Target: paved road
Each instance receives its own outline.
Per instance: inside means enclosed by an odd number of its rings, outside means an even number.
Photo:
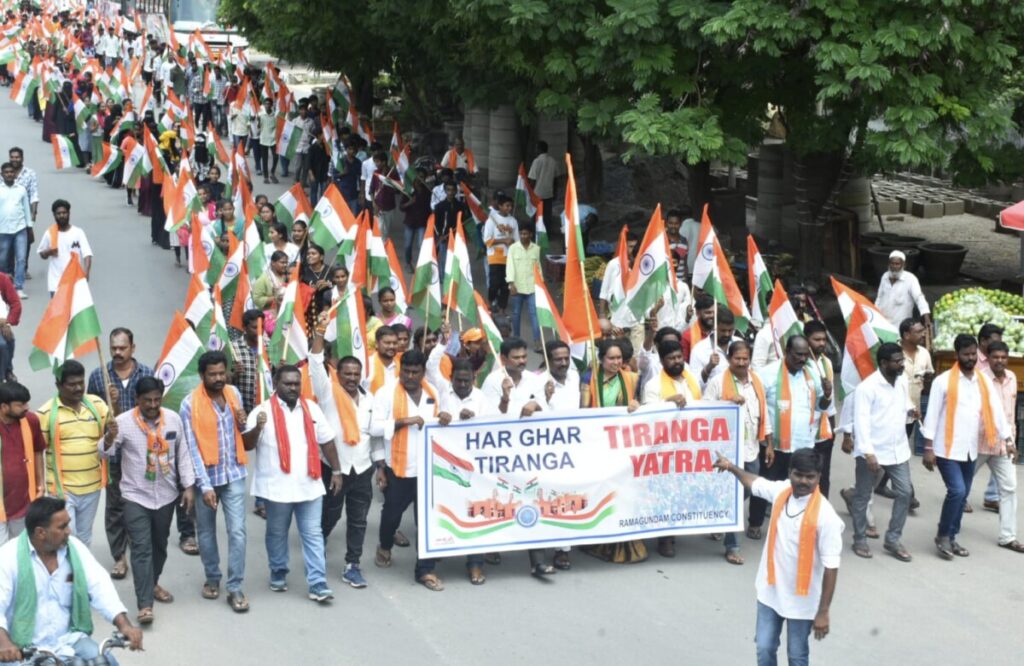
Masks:
[[[477,589],[467,582],[461,560],[444,561],[438,571],[447,581],[446,592],[434,594],[412,582],[413,551],[396,548],[392,570],[375,569],[372,559],[380,508],[373,506],[363,565],[371,587],[355,591],[340,584],[344,529],[335,532],[329,545],[329,578],[338,596],[331,607],[319,608],[306,599],[299,546],[293,534],[291,590],[283,595],[269,592],[262,522],[250,513],[246,587],[253,609],[245,616],[235,616],[223,602],[200,599],[202,572],[199,560],[172,550],[162,583],[178,597],[173,605],[156,607],[157,621],[146,633],[146,654],[122,659],[129,664],[231,663],[392,664],[414,661],[426,664],[585,664],[642,663],[733,664],[753,662],[754,583],[759,547],[746,544],[747,566],[735,567],[724,563],[720,543],[698,537],[682,540],[674,561],[654,556],[647,562],[630,566],[610,565],[576,554],[574,570],[541,582],[528,577],[525,554],[508,554],[502,566],[488,568],[488,584]],[[869,562],[845,553],[832,615],[832,635],[812,647],[815,663],[848,665],[913,664],[934,660],[965,664],[1012,664],[1020,658],[1024,588],[1020,574],[1024,558],[995,547],[997,516],[984,511],[965,516],[962,542],[973,552],[970,558],[947,563],[935,557],[931,541],[942,495],[942,481],[915,462],[913,470],[923,508],[909,522],[905,543],[917,558],[909,566],[879,554]],[[40,172],[41,226],[49,223],[49,203],[58,196],[71,200],[73,221],[85,229],[96,253],[92,289],[104,330],[125,324],[135,330],[140,360],[155,362],[174,308],[182,307],[188,274],[174,267],[172,255],[149,244],[148,222],[125,205],[123,192],[116,192],[76,171],[55,172],[50,145],[40,142],[40,127],[4,97],[0,102],[0,150],[16,144],[25,148],[27,164]],[[35,258],[15,370],[39,404],[54,390],[48,374],[30,372],[26,361],[32,335],[46,302],[43,264]],[[850,482],[852,465],[838,453],[835,485]],[[102,563],[112,564],[99,520],[95,548]],[[128,606],[134,606],[131,578],[116,584]],[[408,535],[415,531],[410,517],[402,527]],[[257,188],[275,196],[285,188]],[[85,359],[88,368],[97,365],[94,357]]]

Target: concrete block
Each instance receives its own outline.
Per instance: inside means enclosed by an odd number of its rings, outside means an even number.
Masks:
[[[901,212],[899,200],[889,199],[883,199],[879,198],[878,205],[880,214],[884,216],[897,214]]]
[[[944,210],[943,204],[939,202],[927,200],[914,200],[911,204],[911,213],[913,216],[927,219],[937,218],[943,216]]]
[[[965,202],[961,200],[948,199],[943,201],[944,211],[944,215],[948,216],[964,214],[965,210]]]

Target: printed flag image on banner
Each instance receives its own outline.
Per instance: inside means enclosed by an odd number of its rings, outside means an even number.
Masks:
[[[706,403],[681,409],[658,407],[628,413],[624,407],[549,414],[541,418],[456,420],[447,426],[428,424],[418,442],[423,471],[418,488],[418,553],[421,558],[590,544],[601,544],[661,536],[739,531],[743,528],[742,487],[732,475],[718,473],[712,468],[718,452],[735,462],[742,456],[738,406],[730,404]]]

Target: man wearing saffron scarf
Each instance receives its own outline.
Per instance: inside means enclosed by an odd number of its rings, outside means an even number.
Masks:
[[[804,323],[804,333],[810,347],[810,366],[812,371],[818,374],[819,382],[824,386],[833,387],[834,370],[831,361],[825,352],[828,344],[828,329],[821,321],[813,320]],[[830,487],[831,463],[834,436],[833,428],[836,411],[834,401],[830,401],[827,409],[815,411],[817,424],[814,447],[822,458],[822,476],[819,485],[823,494],[828,498]]]
[[[275,378],[275,393],[249,413],[243,438],[247,449],[255,449],[253,493],[266,499],[267,516],[265,541],[270,567],[270,589],[275,592],[286,592],[289,556],[288,537],[289,527],[294,516],[302,545],[309,599],[323,604],[335,596],[326,583],[325,545],[321,528],[322,504],[325,489],[322,481],[321,450],[329,465],[331,495],[337,495],[342,487],[342,471],[334,442],[335,432],[316,403],[301,397],[302,375],[296,366],[284,365],[278,368]]]
[[[870,558],[872,554],[867,544],[868,503],[879,476],[886,472],[892,481],[895,495],[891,517],[883,546],[885,550],[901,561],[909,562],[912,557],[900,541],[909,509],[912,491],[909,466],[910,452],[905,425],[907,415],[914,411],[904,370],[903,350],[895,343],[883,343],[876,353],[878,370],[858,385],[854,394],[846,399],[854,401],[853,430],[856,435],[854,452],[856,468],[856,484],[854,494],[848,505],[853,520],[854,534],[853,552],[861,557]]]
[[[98,645],[89,636],[94,630],[91,609],[95,610],[127,637],[133,650],[142,650],[142,632],[131,623],[108,574],[82,542],[71,536],[70,519],[64,499],[41,497],[30,504],[25,519],[26,531],[0,548],[0,663],[22,663],[21,649],[30,645],[56,653],[62,660],[74,657],[89,660],[99,656]]]
[[[994,386],[989,378],[976,371],[978,344],[974,336],[959,334],[953,341],[958,362],[951,369],[935,378],[929,394],[928,410],[921,430],[925,446],[923,464],[930,472],[938,467],[947,489],[940,516],[935,543],[941,559],[952,560],[954,556],[967,557],[970,552],[956,541],[964,508],[969,493],[980,448],[999,447],[1010,438],[1011,432]]]
[[[750,367],[752,348],[748,342],[740,340],[730,343],[727,353],[728,370],[712,378],[703,392],[703,399],[727,401],[740,405],[740,412],[744,445],[743,452],[743,470],[757,475],[759,469],[759,454],[762,449],[771,446],[771,424],[767,416],[767,408],[764,387],[760,378]],[[744,560],[740,553],[738,536],[737,532],[729,532],[724,537],[725,558],[730,564],[743,565]],[[749,493],[745,490],[745,500]]]
[[[810,348],[806,337],[794,335],[787,340],[783,359],[764,368],[759,374],[764,383],[768,419],[772,424],[773,446],[765,449],[765,464],[762,471],[764,477],[775,482],[787,478],[790,454],[800,449],[813,447],[817,433],[818,422],[816,418],[816,411],[827,409],[831,401],[831,385],[822,385],[818,375],[809,368]],[[750,502],[750,515],[747,536],[752,539],[760,539],[767,503],[755,493]]]
[[[242,589],[245,567],[246,532],[245,523],[246,465],[248,461],[241,433],[246,417],[238,390],[232,386],[227,386],[227,358],[222,351],[209,351],[199,357],[198,368],[202,384],[182,400],[180,411],[184,436],[190,450],[196,474],[196,484],[202,494],[202,502],[195,503],[198,540],[206,579],[202,589],[202,597],[212,600],[219,598],[222,575],[217,541],[216,518],[218,506],[223,505],[228,541],[228,555],[227,602],[235,612],[247,612],[249,604]]]
[[[398,378],[398,364],[395,359],[398,351],[398,341],[397,336],[393,328],[383,324],[374,331],[374,338],[376,342],[376,352],[370,357],[368,375],[362,382],[362,388],[372,395],[388,382]]]
[[[727,363],[722,363],[722,358],[726,356],[730,343],[742,339],[735,335],[735,317],[731,311],[722,306],[718,306],[717,321],[714,332],[693,345],[689,360],[693,374],[697,376],[702,387],[706,386],[709,380],[725,372],[727,367]]]
[[[421,351],[413,349],[403,355],[398,381],[388,383],[375,393],[370,436],[382,438],[383,448],[373,448],[372,457],[377,467],[376,476],[377,483],[384,495],[379,532],[380,541],[376,551],[375,564],[383,569],[392,565],[391,549],[395,544],[395,535],[405,510],[412,504],[416,510],[417,480],[421,463],[418,459],[418,441],[427,422],[436,420],[439,414],[437,390],[424,380],[426,359]],[[444,590],[443,581],[433,573],[436,563],[434,559],[417,559],[414,570],[415,580],[434,592]]]
[[[757,574],[757,618],[755,639],[758,666],[776,665],[783,623],[787,624],[787,653],[790,666],[804,666],[809,663],[809,638],[812,628],[816,639],[824,639],[830,631],[829,611],[836,585],[842,547],[843,522],[818,488],[821,467],[820,456],[809,446],[793,452],[788,461],[788,479],[772,481],[740,469],[719,453],[715,466],[718,470],[732,472],[753,495],[774,504],[768,534]]]
[[[341,579],[354,588],[364,588],[367,584],[359,566],[364,544],[368,515],[373,495],[372,483],[373,469],[369,431],[372,414],[372,398],[360,385],[363,364],[356,357],[346,356],[338,361],[336,370],[323,362],[322,322],[315,331],[309,357],[310,373],[314,393],[330,427],[335,431],[335,448],[340,463],[341,477],[341,491],[336,494],[325,493],[321,522],[321,529],[325,543],[344,511],[346,515],[346,539],[345,568]],[[326,458],[321,454],[321,475],[326,492],[335,478]]]
[[[689,363],[691,356],[691,350],[703,339],[711,333],[714,325],[716,302],[709,294],[701,293],[694,296],[694,304],[695,318],[691,325],[683,332],[680,341],[683,350],[684,360]]]
[[[136,593],[139,624],[153,623],[153,602],[171,603],[175,597],[158,583],[167,558],[168,536],[179,498],[179,486],[184,488],[180,502],[187,514],[191,512],[194,499],[195,472],[188,448],[183,441],[183,427],[179,414],[161,407],[164,391],[163,381],[153,377],[142,377],[135,383],[133,401],[136,406],[120,414],[104,437],[102,454],[106,457],[119,456],[121,460],[120,497],[123,502],[123,520],[130,544],[131,568]]]

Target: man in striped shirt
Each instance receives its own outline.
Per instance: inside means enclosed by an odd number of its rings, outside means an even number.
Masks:
[[[41,428],[47,443],[46,476],[49,494],[65,498],[70,516],[72,533],[87,546],[91,547],[92,529],[105,477],[100,461],[99,441],[108,425],[108,407],[99,396],[86,395],[85,367],[74,359],[64,362],[56,383],[58,394],[37,411]]]

